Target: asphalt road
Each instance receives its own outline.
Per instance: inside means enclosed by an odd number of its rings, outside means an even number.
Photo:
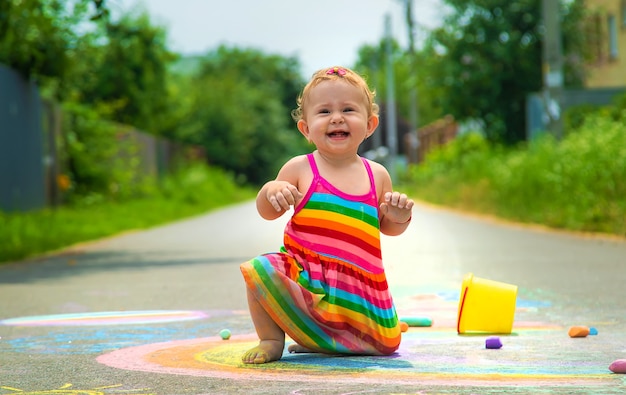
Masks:
[[[612,361],[626,358],[626,240],[571,234],[478,218],[420,204],[415,207],[412,224],[402,236],[383,238],[383,252],[390,285],[400,317],[423,316],[435,320],[432,327],[414,327],[404,334],[399,353],[390,357],[337,357],[303,354],[286,356],[278,363],[249,367],[238,362],[241,352],[255,343],[254,332],[247,310],[244,285],[237,265],[260,253],[278,250],[282,239],[283,219],[268,222],[257,217],[252,201],[147,231],[135,232],[78,246],[40,258],[0,266],[0,394],[219,394],[242,393],[278,394],[503,393],[626,393],[626,375],[613,373],[607,369]],[[456,316],[463,276],[469,274],[518,286],[513,334],[499,336],[504,346],[498,350],[485,349],[485,340],[493,334],[457,335]],[[575,324],[596,327],[598,335],[571,339],[566,331]],[[227,341],[218,337],[221,329],[229,329],[233,336]]]

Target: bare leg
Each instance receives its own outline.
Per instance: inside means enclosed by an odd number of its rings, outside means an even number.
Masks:
[[[251,292],[247,289],[247,296],[250,313],[258,336],[260,340],[259,345],[247,351],[242,357],[243,363],[260,364],[278,360],[282,357],[285,341],[285,333],[272,319]]]

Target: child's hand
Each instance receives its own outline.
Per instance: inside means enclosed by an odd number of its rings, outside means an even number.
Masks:
[[[296,204],[303,196],[295,186],[285,181],[273,181],[268,186],[266,193],[266,198],[268,201],[277,212],[285,211],[289,210],[291,206],[295,206]]]
[[[386,192],[384,196],[384,201],[380,206],[381,214],[386,217],[389,221],[400,224],[408,222],[411,217],[414,201],[408,198],[406,194],[395,192]]]

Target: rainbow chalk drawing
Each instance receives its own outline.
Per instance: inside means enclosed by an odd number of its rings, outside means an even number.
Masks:
[[[606,355],[614,351],[612,343],[597,342],[593,348],[564,348],[563,327],[540,321],[528,321],[520,317],[515,323],[515,333],[506,336],[506,348],[496,352],[484,348],[486,336],[458,336],[456,317],[459,298],[459,288],[450,286],[450,291],[430,288],[423,293],[413,287],[400,290],[397,300],[399,317],[430,317],[434,326],[411,328],[402,334],[402,341],[398,352],[388,357],[350,356],[335,357],[318,354],[284,354],[280,361],[264,365],[251,366],[243,364],[240,358],[245,351],[258,343],[257,336],[251,332],[235,330],[227,343],[219,336],[175,339],[168,341],[145,343],[102,353],[96,361],[108,366],[126,370],[230,379],[287,382],[324,382],[330,389],[335,383],[356,382],[396,385],[394,384],[418,385],[503,387],[528,388],[527,393],[537,392],[533,388],[560,387],[572,389],[589,389],[588,393],[599,392],[608,386],[623,387],[620,377],[607,369]],[[518,311],[534,317],[541,309],[550,305],[548,301],[522,300],[517,303]],[[226,325],[235,329],[234,316],[219,316],[214,331],[203,331],[215,334]],[[564,360],[555,364],[555,354]]]
[[[67,383],[58,388],[49,390],[43,390],[27,391],[17,388],[5,386],[0,386],[0,390],[5,390],[9,392],[0,391],[0,393],[4,394],[35,395],[46,395],[50,394],[63,395],[75,395],[79,394],[84,395],[149,395],[153,393],[146,393],[147,389],[130,389],[132,390],[123,389],[121,384],[98,387],[90,389],[82,389],[74,388],[72,383]]]
[[[344,382],[415,386],[434,385],[443,387],[458,386],[512,388],[525,393],[544,392],[553,387],[562,388],[564,392],[606,393],[606,388],[624,389],[624,375],[616,374],[608,369],[607,355],[615,355],[615,345],[604,336],[586,347],[566,347],[573,342],[565,335],[563,326],[541,321],[540,311],[551,304],[549,300],[518,300],[516,311],[521,314],[515,322],[515,331],[502,339],[507,345],[497,352],[485,348],[486,334],[463,336],[457,335],[457,312],[460,295],[455,283],[449,287],[420,289],[413,287],[401,288],[396,299],[399,317],[430,317],[433,326],[412,327],[402,334],[402,341],[398,353],[385,357],[361,356],[331,356],[319,354],[284,354],[281,360],[271,364],[250,366],[241,362],[241,354],[258,343],[247,310],[172,311],[168,310],[124,311],[21,317],[1,320],[0,325],[21,326],[19,336],[3,339],[3,345],[13,352],[33,354],[90,354],[104,365],[124,370],[248,381],[252,379],[261,381],[325,383],[327,389]],[[142,394],[146,389],[123,390],[114,386],[89,389],[75,389],[68,387],[26,393],[4,381],[0,387],[0,395],[19,393],[24,395],[47,394]],[[230,328],[232,335],[227,342],[218,333],[224,328]],[[36,328],[47,326],[51,328],[42,332]]]
[[[157,314],[153,311],[94,313],[32,317],[23,317],[4,321],[1,325],[15,325],[21,327],[19,336],[8,336],[2,339],[2,345],[12,352],[32,354],[62,355],[85,354],[98,354],[125,347],[200,337],[218,333],[227,323],[230,328],[246,327],[243,333],[249,332],[250,320],[248,310],[207,310],[205,311],[163,311]],[[33,331],[28,329],[47,327],[48,331]],[[106,318],[106,324],[94,324]]]
[[[190,311],[151,310],[147,311],[123,311],[99,312],[34,316],[20,317],[0,320],[0,325],[9,326],[88,326],[92,325],[96,326],[111,325],[136,324],[147,324],[162,323],[186,321],[207,318],[209,315],[201,311]]]
[[[557,339],[561,338],[562,328],[547,326],[543,328],[530,327],[519,330],[507,340],[507,353],[494,353],[486,349],[470,358],[466,351],[470,345],[478,350],[485,341],[483,337],[458,336],[454,328],[423,328],[403,333],[401,346],[396,354],[386,357],[360,356],[344,356],[338,357],[319,354],[284,354],[280,361],[264,365],[247,366],[239,360],[244,351],[256,345],[258,341],[255,334],[233,335],[227,344],[219,336],[145,345],[121,349],[99,356],[96,361],[108,366],[127,370],[241,380],[251,379],[286,382],[312,382],[339,383],[349,378],[351,382],[360,383],[456,386],[504,386],[527,387],[558,386],[574,388],[597,388],[608,385],[620,385],[620,381],[605,368],[602,349],[573,352],[566,356],[568,364],[557,364],[549,358],[560,347]],[[553,345],[540,348],[535,347],[537,335],[550,340],[545,343]]]

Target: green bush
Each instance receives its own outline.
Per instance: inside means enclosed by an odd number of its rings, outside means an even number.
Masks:
[[[140,165],[137,153],[140,147],[131,139],[125,139],[121,131],[121,126],[103,118],[100,111],[73,103],[65,103],[63,107],[64,111],[63,124],[65,162],[72,187],[67,192],[67,199],[72,202],[78,200],[99,202],[112,197],[123,198],[136,197],[152,180],[147,180],[140,174]]]
[[[589,104],[580,105],[574,106],[570,108],[564,112],[563,121],[563,126],[564,130],[576,130],[580,128],[588,117],[599,111],[602,107],[597,105]]]
[[[548,135],[526,146],[510,149],[486,146],[477,135],[471,134],[462,136],[428,157],[425,164],[414,167],[411,171],[410,182],[415,196],[433,202],[493,214],[520,221],[538,223],[561,228],[626,235],[626,182],[626,127],[610,118],[597,116],[589,116],[579,129],[571,132],[559,143]]]
[[[190,164],[164,179],[160,188],[155,189],[151,195],[140,198],[121,201],[107,200],[102,197],[96,202],[90,201],[85,197],[77,204],[56,209],[48,209],[22,213],[4,213],[0,211],[0,262],[21,259],[81,242],[95,239],[134,229],[143,229],[205,212],[211,209],[254,197],[254,191],[237,186],[231,177],[220,169],[210,168],[201,164]]]

